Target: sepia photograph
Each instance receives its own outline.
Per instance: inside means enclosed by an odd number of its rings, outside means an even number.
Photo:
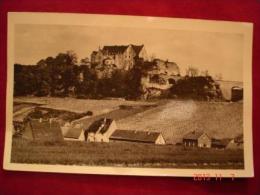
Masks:
[[[21,13],[8,13],[8,48],[5,151],[4,158],[4,169],[9,170],[96,174],[166,176],[185,176],[192,177],[196,174],[208,174],[212,177],[219,173],[224,177],[253,177],[252,132],[252,33],[252,23],[151,17],[87,14]]]

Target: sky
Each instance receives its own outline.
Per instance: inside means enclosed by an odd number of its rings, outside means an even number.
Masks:
[[[25,64],[23,65],[35,64],[41,59],[51,56],[55,57],[58,53],[65,52],[69,50],[74,50],[77,54],[79,59],[90,57],[91,52],[105,45],[123,45],[134,44],[139,45],[144,44],[149,57],[152,55],[158,58],[176,62],[179,66],[183,75],[189,66],[198,68],[201,72],[207,70],[210,75],[222,74],[223,80],[239,81],[243,80],[243,34],[196,31],[190,31],[166,29],[129,28],[117,27],[91,26],[54,25],[32,24],[17,24],[15,27],[15,63]]]

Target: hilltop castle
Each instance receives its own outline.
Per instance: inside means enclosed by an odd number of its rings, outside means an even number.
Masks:
[[[148,60],[148,56],[146,51],[144,45],[135,45],[129,44],[131,45],[126,45],[116,46],[118,45],[112,46],[104,46],[103,49],[98,48],[98,51],[93,51],[91,55],[91,64],[93,64],[97,66],[100,65],[108,65],[106,66],[112,65],[119,69],[130,70],[135,65],[135,61],[138,59],[142,59],[146,62]]]

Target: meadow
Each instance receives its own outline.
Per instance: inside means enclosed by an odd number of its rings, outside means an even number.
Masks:
[[[243,160],[243,150],[218,150],[214,149],[184,148],[182,146],[168,145],[159,145],[136,143],[122,143],[118,142],[102,143],[72,142],[74,141],[50,142],[39,142],[13,138],[11,162],[16,163],[43,164],[77,165],[102,166],[140,167],[189,168],[238,169],[243,169],[244,165]]]

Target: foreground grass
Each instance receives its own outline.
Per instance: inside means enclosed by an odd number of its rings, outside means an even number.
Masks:
[[[145,167],[160,167],[183,168],[207,168],[220,169],[218,168],[227,169],[242,169],[244,165],[243,162],[243,150],[226,150],[204,149],[186,149],[181,146],[168,145],[158,146],[158,145],[134,143],[97,143],[75,142],[65,141],[56,143],[46,142],[41,142],[29,141],[17,138],[13,138],[11,161],[15,163],[44,164],[80,165],[111,166]]]

